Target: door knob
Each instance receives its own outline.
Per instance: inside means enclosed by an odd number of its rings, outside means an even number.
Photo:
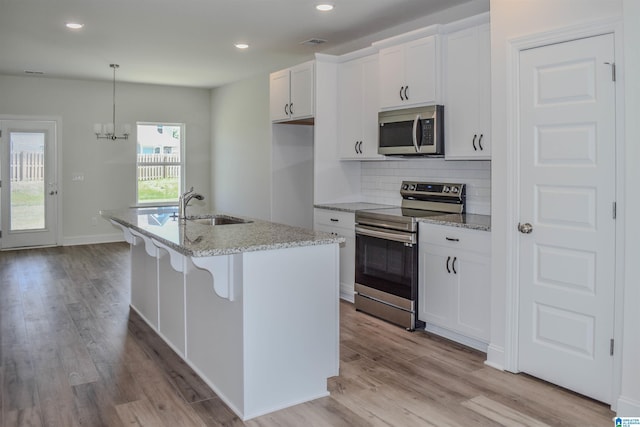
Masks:
[[[533,229],[532,225],[530,223],[526,223],[522,224],[519,223],[518,225],[518,229],[521,233],[525,234],[529,234],[532,233]]]

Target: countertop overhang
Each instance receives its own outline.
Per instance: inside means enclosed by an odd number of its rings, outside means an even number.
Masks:
[[[183,222],[177,219],[177,207],[159,207],[155,208],[133,208],[117,210],[100,210],[101,216],[120,225],[148,236],[181,253],[193,257],[203,257],[295,247],[341,243],[346,240],[342,237],[322,232],[250,218],[238,217],[251,222],[237,224],[207,225],[188,220]],[[227,215],[229,214],[213,212],[206,215]]]

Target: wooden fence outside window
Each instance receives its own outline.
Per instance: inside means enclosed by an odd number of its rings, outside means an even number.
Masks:
[[[142,181],[169,178],[178,178],[180,175],[180,154],[137,154],[137,172],[138,180]],[[44,152],[16,152],[11,154],[9,169],[11,182],[26,181],[43,181],[45,177]]]

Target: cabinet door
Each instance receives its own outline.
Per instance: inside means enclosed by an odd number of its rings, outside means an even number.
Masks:
[[[476,27],[452,33],[447,36],[446,70],[447,88],[447,97],[445,117],[446,125],[446,147],[445,151],[447,159],[490,159],[490,143],[489,139],[490,121],[490,76],[489,33],[488,26]]]
[[[339,125],[338,134],[339,153],[341,159],[358,159],[360,156],[360,149],[362,138],[362,117],[365,106],[363,105],[362,82],[362,64],[360,60],[355,60],[341,64],[339,70],[338,97],[338,121]]]
[[[271,74],[270,77],[270,116],[272,121],[285,120],[289,118],[289,106],[290,100],[289,96],[290,92],[290,72],[288,68]]]
[[[490,337],[490,259],[475,253],[462,251],[455,254],[451,267],[455,282],[456,291],[454,300],[457,305],[455,312],[456,318],[452,327],[460,333],[467,336],[488,342]]]
[[[354,297],[355,267],[355,214],[350,212],[340,212],[331,210],[315,208],[314,213],[314,230],[319,231],[338,234],[346,239],[345,243],[340,245],[340,291],[341,297],[353,303]]]
[[[431,36],[411,42],[405,44],[405,91],[403,91],[405,98],[403,104],[407,106],[417,104],[433,104],[437,103],[439,73],[438,68],[437,44],[438,40],[437,36]]]
[[[478,72],[479,98],[478,102],[479,120],[479,131],[483,137],[479,145],[484,158],[491,159],[491,54],[490,25],[486,24],[478,27]]]
[[[314,113],[314,62],[310,61],[291,68],[291,72],[290,115],[292,119],[296,119],[313,117]]]
[[[364,59],[362,63],[361,88],[362,94],[361,140],[362,142],[360,149],[361,153],[361,158],[371,160],[384,160],[385,156],[378,154],[378,134],[379,130],[378,125],[379,97],[379,71],[378,56],[374,55]]]
[[[419,248],[419,260],[418,319],[445,328],[449,328],[455,316],[453,303],[455,287],[454,277],[450,274],[452,257],[448,248],[420,243]]]
[[[405,70],[404,45],[400,45],[387,48],[381,49],[379,53],[379,94],[380,108],[388,108],[402,105],[404,96],[401,92],[405,85]]]

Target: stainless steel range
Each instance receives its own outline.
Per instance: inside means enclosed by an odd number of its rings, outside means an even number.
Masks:
[[[368,313],[411,330],[424,327],[424,323],[417,320],[418,288],[418,219],[449,213],[464,214],[466,193],[465,184],[442,183],[403,181],[400,192],[402,199],[401,207],[395,208],[357,211],[355,215],[356,225],[356,242],[355,305],[357,310]]]

